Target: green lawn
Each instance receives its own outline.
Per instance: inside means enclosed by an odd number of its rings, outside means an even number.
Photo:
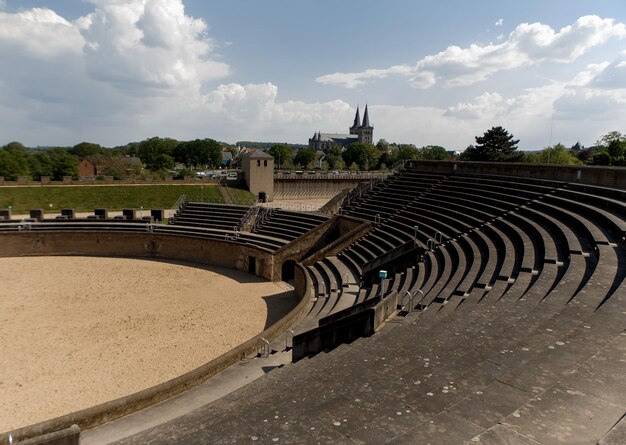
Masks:
[[[14,214],[25,214],[31,209],[42,208],[48,212],[58,212],[62,208],[72,208],[78,211],[90,211],[96,208],[106,208],[110,210],[120,210],[124,208],[138,208],[142,206],[146,209],[170,208],[174,205],[181,195],[194,196],[203,196],[207,201],[216,202],[223,202],[222,196],[216,186],[212,184],[196,185],[147,185],[109,186],[72,186],[0,187],[0,208],[7,208],[11,206]]]
[[[237,205],[254,205],[256,201],[256,197],[247,190],[231,187],[228,188]]]

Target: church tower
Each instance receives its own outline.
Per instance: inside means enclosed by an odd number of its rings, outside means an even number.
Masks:
[[[373,129],[374,127],[370,125],[367,104],[365,108],[364,115],[362,125],[358,126],[355,133],[352,133],[352,128],[350,129],[352,134],[357,134],[359,142],[372,145],[373,143]],[[358,107],[357,109],[357,118],[358,116]],[[356,118],[355,123],[356,125]]]
[[[354,122],[352,126],[349,130],[349,134],[356,135],[358,135],[358,131],[361,125],[359,109],[358,105],[357,107]]]

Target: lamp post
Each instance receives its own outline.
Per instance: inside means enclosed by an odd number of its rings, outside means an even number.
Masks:
[[[277,153],[278,163],[278,169],[280,172],[280,161],[281,153]]]
[[[416,225],[414,227],[413,225],[414,235],[414,246],[417,246],[417,233],[419,229],[419,227],[420,226]]]

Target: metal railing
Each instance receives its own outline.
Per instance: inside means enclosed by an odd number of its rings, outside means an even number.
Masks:
[[[181,195],[173,206],[172,209],[172,213],[175,214],[187,201],[187,195],[183,194],[184,195]]]
[[[262,337],[259,337],[259,338],[257,342],[257,355],[264,358],[269,356],[271,351],[269,341]]]
[[[422,306],[425,296],[424,292],[420,289],[417,289],[413,294],[413,299],[416,295],[417,296],[418,293],[421,294],[421,298],[417,306],[420,306],[420,309],[423,310]],[[413,308],[415,307],[414,305]]]
[[[438,230],[435,234],[435,241],[440,244],[442,243],[443,239],[443,234],[439,231]]]
[[[289,329],[286,331],[285,338],[285,349],[288,350],[291,348],[293,348],[293,338],[295,334],[294,330],[293,329]],[[291,339],[291,343],[290,341]]]

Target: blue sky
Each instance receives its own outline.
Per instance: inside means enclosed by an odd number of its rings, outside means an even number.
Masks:
[[[305,143],[314,131],[345,132],[352,121],[355,106],[368,104],[375,139],[384,138],[391,142],[440,145],[461,150],[491,126],[502,125],[515,135],[523,149],[538,149],[555,142],[592,144],[610,130],[626,131],[626,6],[623,1],[463,1],[429,2],[403,0],[389,1],[301,1],[101,0],[0,0],[0,58],[9,69],[0,70],[0,145],[15,139],[30,145],[70,145],[86,140],[110,146],[159,135],[185,139],[210,137],[226,141],[257,140]]]

